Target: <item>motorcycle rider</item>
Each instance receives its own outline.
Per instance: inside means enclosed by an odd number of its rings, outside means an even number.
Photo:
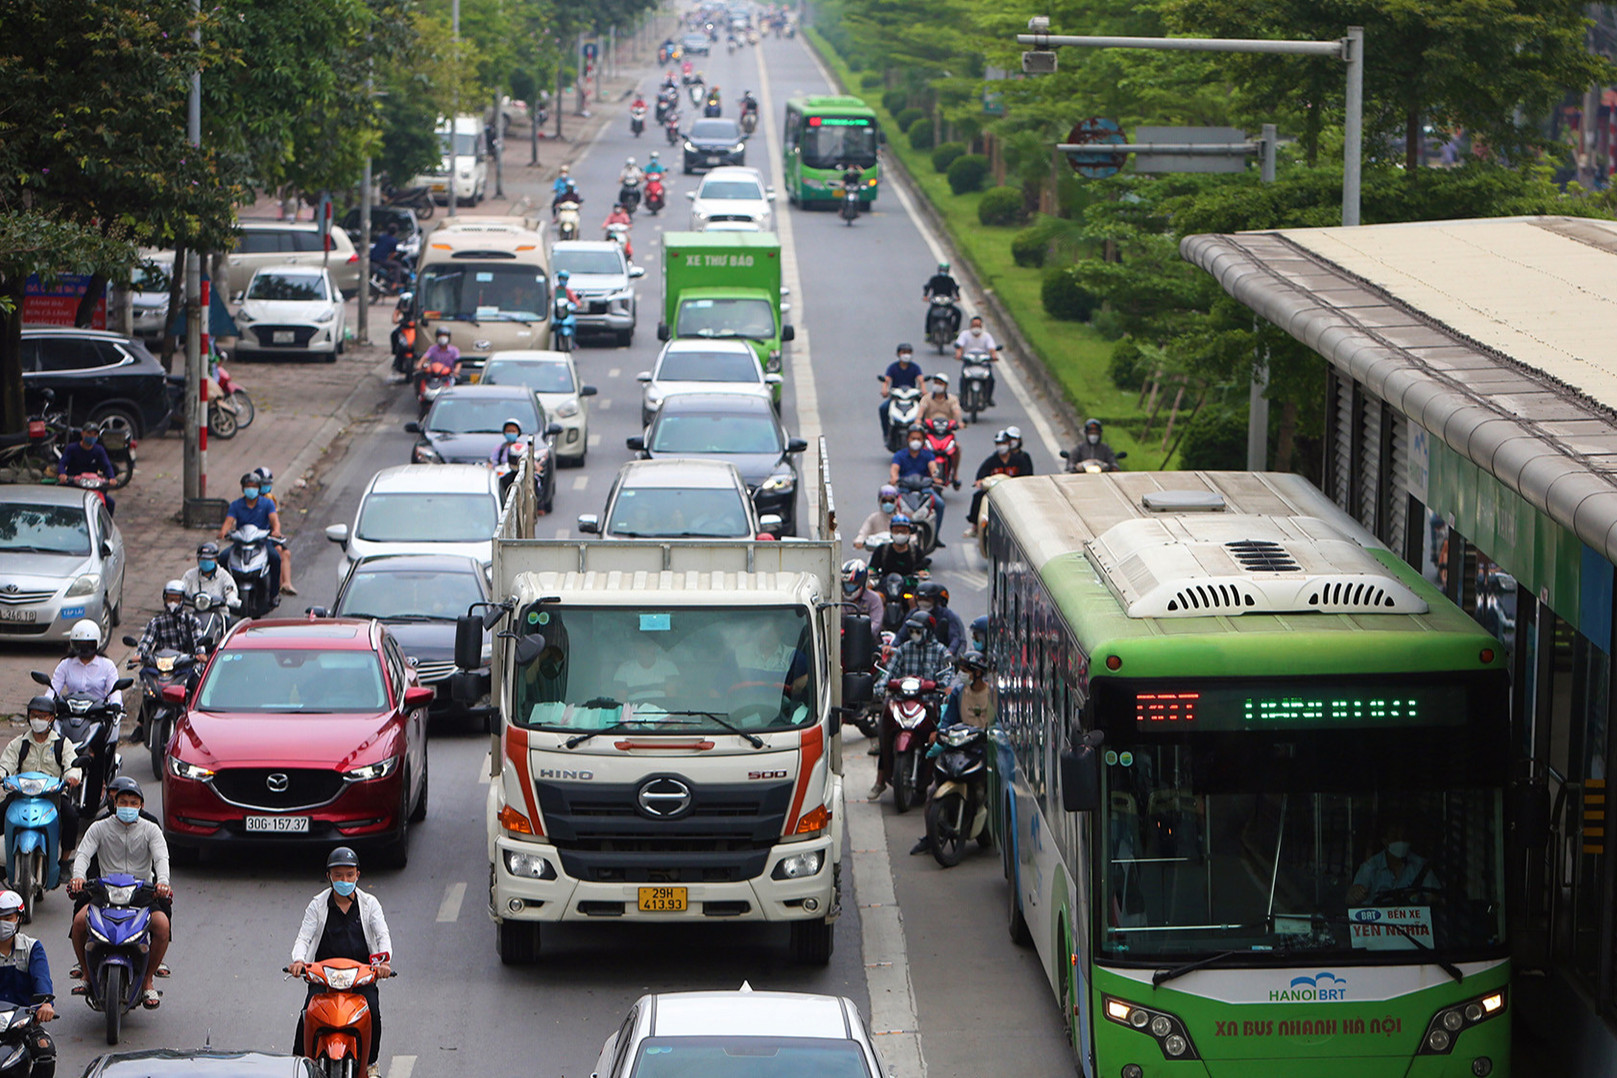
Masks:
[[[42,693],[30,700],[27,706],[27,731],[11,741],[0,755],[0,779],[33,770],[61,779],[65,788],[59,796],[59,862],[64,870],[71,864],[73,846],[77,840],[78,816],[75,790],[82,782],[82,770],[75,763],[79,753],[77,746],[54,728],[55,699]],[[4,876],[4,866],[0,864],[0,877]]]
[[[867,586],[869,572],[866,560],[854,558],[845,561],[841,567],[843,602],[856,606],[859,612],[868,615],[873,627],[879,630],[882,625],[885,609],[884,600],[880,594]]]
[[[239,590],[232,575],[220,570],[218,558],[220,551],[216,542],[206,541],[197,547],[197,565],[182,574],[181,581],[187,596],[205,592],[216,602],[225,604],[226,609],[237,609],[240,604]]]
[[[110,659],[98,654],[102,641],[101,629],[94,621],[83,619],[75,623],[68,636],[73,654],[59,662],[52,674],[50,688],[57,701],[71,693],[80,692],[91,693],[97,698],[121,705],[122,694],[112,688],[118,679],[118,669]]]
[[[973,315],[967,330],[959,334],[955,341],[955,361],[960,361],[966,351],[979,352],[987,352],[993,362],[1000,361],[999,346],[991,334],[984,329],[983,318],[979,315]],[[989,374],[984,386],[984,391],[988,406],[994,405],[995,378],[990,364]]]
[[[252,525],[267,530],[273,538],[282,538],[279,514],[272,500],[261,496],[260,480],[256,471],[242,475],[240,481],[242,497],[230,503],[225,520],[221,526],[217,538],[221,540],[238,528]],[[269,602],[272,609],[280,603],[281,562],[280,545],[267,542],[267,552],[270,562],[269,581]]]
[[[206,656],[203,640],[203,630],[199,621],[185,603],[187,593],[182,579],[172,579],[165,584],[162,595],[163,609],[149,620],[137,647],[137,653],[142,662],[150,662],[159,650],[169,648],[191,655],[201,662]]]
[[[36,1024],[25,1034],[23,1043],[31,1064],[27,1072],[31,1078],[53,1078],[56,1067],[56,1046],[41,1024],[57,1017],[53,1002],[55,998],[44,943],[18,930],[25,904],[22,896],[13,890],[0,891],[0,1002],[11,1008],[37,1005]]]
[[[915,388],[919,386],[922,376],[919,365],[913,362],[913,348],[908,342],[897,345],[895,361],[889,364],[882,377],[882,402],[878,409],[884,443],[890,435],[889,411],[891,403],[890,396],[892,388]]]
[[[987,650],[987,635],[989,624],[989,619],[987,615],[981,615],[974,619],[970,626],[970,633],[973,649],[986,654]]]
[[[636,90],[634,99],[630,106],[631,118],[643,121],[648,109],[641,93]]]
[[[650,153],[648,162],[644,169],[645,176],[649,179],[652,177],[661,177],[667,172],[666,168],[659,159],[659,152],[653,149]]]
[[[947,588],[940,582],[929,580],[921,584],[917,590],[916,609],[933,614],[938,638],[952,656],[961,654],[968,650],[968,640],[966,628],[960,616],[948,606],[949,596]]]
[[[901,576],[910,576],[929,568],[930,560],[912,540],[912,523],[907,515],[896,512],[889,523],[891,542],[878,548],[870,559],[870,571],[880,579],[895,573]]]
[[[967,652],[957,660],[957,667],[964,676],[949,692],[937,729],[931,736],[931,743],[936,744],[939,733],[963,722],[984,731],[993,723],[997,708],[997,690],[986,678],[986,663],[980,651],[972,650]],[[925,833],[908,852],[913,855],[925,852],[930,845]]]
[[[577,306],[580,301],[578,296],[570,286],[570,271],[563,269],[555,271],[555,282],[557,291],[565,295],[570,302]]]
[[[384,232],[374,241],[370,254],[370,260],[372,267],[384,273],[391,287],[397,288],[403,278],[404,266],[398,255],[399,244],[397,223],[389,222]]]
[[[924,429],[918,422],[910,426],[906,447],[893,454],[890,466],[889,482],[897,486],[900,479],[909,476],[930,476],[934,484],[930,494],[936,521],[935,531],[941,529],[944,510],[943,500],[936,487],[940,483],[941,462],[925,444]],[[935,545],[942,547],[946,545],[939,540]]]
[[[153,884],[155,892],[150,911],[150,937],[142,1003],[149,1010],[160,1006],[161,994],[153,988],[153,977],[168,974],[162,962],[171,938],[172,898],[169,851],[161,826],[142,811],[146,801],[140,785],[128,776],[119,776],[107,786],[113,814],[104,815],[89,826],[81,840],[73,865],[68,891],[75,896],[75,912],[70,933],[78,963],[70,975],[84,981],[86,974],[87,907],[90,898],[84,889],[91,859],[98,859],[100,875],[126,874]]]
[[[520,451],[517,444],[522,434],[521,422],[515,418],[508,418],[502,425],[503,440],[490,454],[491,465],[515,464],[514,455],[520,460]]]
[[[94,422],[86,422],[81,428],[79,440],[64,447],[57,465],[57,475],[70,482],[81,475],[98,475],[110,483],[118,474],[104,446],[99,444],[100,430]],[[109,515],[114,514],[115,500],[107,490],[102,492]]]
[[[637,165],[635,156],[630,155],[626,160],[624,167],[620,172],[618,178],[621,187],[629,186],[638,187],[644,182],[644,171]]]
[[[968,512],[968,526],[962,535],[967,538],[977,537],[977,526],[982,502],[987,493],[982,481],[993,475],[1005,475],[1015,477],[1032,474],[1031,459],[1024,453],[1018,455],[1024,459],[1018,462],[1011,448],[1012,441],[1007,430],[999,430],[994,437],[995,451],[980,464],[975,476],[973,497]],[[1027,469],[1023,470],[1023,461]]]
[[[553,181],[553,199],[551,207],[553,219],[554,219],[559,203],[568,195],[579,201],[575,182],[570,174],[569,166],[564,164],[560,168],[558,175]]]
[[[418,396],[422,383],[434,367],[447,368],[444,372],[451,375],[458,382],[461,370],[460,351],[451,342],[451,334],[448,329],[440,326],[436,331],[433,344],[422,355],[416,364],[415,377]]]
[[[1011,460],[1019,468],[1025,468],[1025,472],[1020,472],[1017,474],[1034,474],[1034,466],[1032,458],[1023,448],[1023,438],[1019,427],[1015,425],[1005,427],[1005,432],[1010,442]]]
[[[300,977],[309,963],[341,958],[373,965],[380,980],[391,975],[391,937],[383,910],[374,895],[358,889],[359,863],[356,852],[348,847],[335,847],[326,860],[326,874],[329,886],[313,897],[307,906],[291,954],[289,973]],[[367,1070],[368,1078],[377,1078],[382,1027],[378,988],[375,982],[352,990],[364,996],[371,1010],[372,1031]],[[327,988],[310,983],[294,1036],[294,1051],[302,1050],[304,1017],[310,999]]]
[[[752,115],[756,121],[759,111],[759,105],[751,90],[746,90],[738,101],[742,117]]]
[[[1119,469],[1119,464],[1114,451],[1103,439],[1103,430],[1101,422],[1095,418],[1089,418],[1084,425],[1084,437],[1068,455],[1067,464],[1067,471],[1079,471],[1085,462],[1092,460],[1100,464],[1104,471],[1115,471]]]
[[[941,686],[947,684],[950,676],[952,659],[934,634],[932,614],[916,610],[907,617],[901,630],[901,642],[886,673],[889,680],[915,677],[932,680]],[[867,798],[872,801],[878,800],[889,781],[893,763],[892,733],[885,708],[880,733],[880,747],[877,776]]]
[[[878,495],[878,509],[867,516],[861,525],[853,541],[853,546],[857,549],[864,549],[867,541],[871,536],[889,530],[890,521],[897,509],[899,494],[897,488],[889,484],[884,484],[880,489]]]
[[[632,228],[632,218],[627,212],[622,203],[615,203],[607,218],[603,222],[602,226],[604,233],[603,238],[609,241],[613,238],[610,230],[613,225],[621,225]],[[632,262],[632,239],[625,233],[624,240],[624,253],[627,260]]]
[[[292,570],[292,560],[291,547],[281,547],[282,567],[282,577],[281,590],[282,594],[294,595],[299,594],[291,582]],[[260,488],[261,496],[268,498],[275,512],[279,513],[278,499],[271,497],[274,477],[271,469],[266,466],[262,466],[255,470],[260,479]]]
[[[947,374],[940,372],[930,375],[931,393],[922,400],[919,421],[925,426],[930,426],[930,420],[936,416],[940,416],[958,425],[965,425],[965,420],[957,397],[949,394],[949,379]]]
[[[929,304],[927,320],[927,325],[923,327],[923,335],[928,331],[931,316],[930,301],[935,296],[946,296],[955,302],[949,310],[949,335],[954,336],[959,333],[961,313],[959,305],[961,294],[959,284],[951,274],[949,262],[939,262],[936,273],[923,285],[923,300]]]
[[[717,83],[707,88],[707,94],[704,105],[704,117],[719,117],[722,113],[722,100],[720,87]]]

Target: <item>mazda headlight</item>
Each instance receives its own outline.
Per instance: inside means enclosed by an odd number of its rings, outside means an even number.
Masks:
[[[396,768],[399,758],[395,757],[365,766],[345,771],[342,775],[346,781],[353,782],[370,781],[386,777]]]
[[[775,880],[790,880],[811,877],[821,870],[824,860],[824,850],[815,850],[783,858],[775,867],[771,875]]]
[[[772,475],[765,480],[761,486],[761,490],[765,492],[787,492],[795,489],[796,477],[790,471]]]
[[[98,591],[101,586],[101,575],[97,573],[87,573],[78,576],[66,591],[65,597],[74,597],[90,595]]]
[[[556,879],[556,871],[547,858],[535,853],[507,849],[504,853],[506,867],[510,875],[540,880]]]
[[[334,309],[329,308],[318,314],[315,320],[318,323],[323,324],[331,322],[335,318],[335,313]]]
[[[168,761],[169,771],[173,776],[194,781],[207,781],[213,777],[214,771],[210,769],[188,763],[174,756],[169,756]]]
[[[554,413],[557,417],[564,418],[570,418],[578,415],[580,410],[578,401],[574,398],[568,398],[561,403],[555,408]]]

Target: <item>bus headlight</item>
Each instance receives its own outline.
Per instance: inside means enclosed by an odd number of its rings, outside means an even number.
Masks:
[[[1470,1028],[1506,1012],[1506,990],[1501,988],[1445,1008],[1437,1012],[1429,1022],[1417,1053],[1424,1055],[1441,1055],[1450,1053],[1459,1037]]]
[[[1178,1016],[1155,1009],[1140,1007],[1117,998],[1103,996],[1103,1013],[1108,1020],[1154,1038],[1165,1059],[1179,1060],[1199,1058],[1185,1026]]]

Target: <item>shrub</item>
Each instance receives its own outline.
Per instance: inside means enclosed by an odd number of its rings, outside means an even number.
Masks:
[[[912,124],[918,119],[926,115],[925,111],[919,108],[904,108],[895,114],[895,122],[900,130],[907,132]]]
[[[1057,320],[1087,322],[1095,312],[1098,302],[1096,298],[1079,284],[1069,265],[1046,268],[1042,278],[1041,295],[1042,304],[1047,314]]]
[[[927,151],[933,147],[934,130],[931,118],[923,116],[912,123],[907,130],[908,139],[912,148],[918,151]]]
[[[882,95],[881,100],[883,108],[896,117],[900,112],[904,110],[908,99],[907,93],[899,89],[885,91]]]
[[[1019,188],[1006,186],[993,187],[984,194],[978,205],[979,222],[988,226],[1008,226],[1022,223],[1024,206],[1022,193]]]
[[[1109,362],[1109,374],[1113,382],[1120,390],[1138,391],[1143,387],[1148,371],[1148,362],[1138,344],[1131,338],[1125,338],[1114,345]]]
[[[964,143],[954,142],[946,142],[936,147],[932,152],[931,159],[934,169],[939,173],[945,173],[953,162],[967,152]]]
[[[1179,467],[1184,469],[1213,470],[1244,470],[1246,466],[1247,436],[1247,418],[1245,412],[1203,411],[1185,433],[1179,448]]]
[[[1030,268],[1043,268],[1048,252],[1049,241],[1043,228],[1035,226],[1018,232],[1011,242],[1011,252],[1015,263],[1019,266]]]
[[[865,91],[873,91],[882,87],[885,81],[883,74],[879,72],[867,72],[860,77],[860,86]]]
[[[980,190],[989,171],[990,163],[986,156],[978,154],[967,154],[958,158],[948,167],[946,174],[951,191],[958,195]]]

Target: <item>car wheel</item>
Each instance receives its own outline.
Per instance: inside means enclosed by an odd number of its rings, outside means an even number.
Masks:
[[[97,423],[105,429],[119,431],[125,435],[127,439],[139,439],[143,432],[138,415],[126,406],[117,404],[110,404],[94,409],[88,416],[89,421]]]
[[[336,363],[341,345],[341,341],[329,351],[321,354],[321,361],[328,363]]]

